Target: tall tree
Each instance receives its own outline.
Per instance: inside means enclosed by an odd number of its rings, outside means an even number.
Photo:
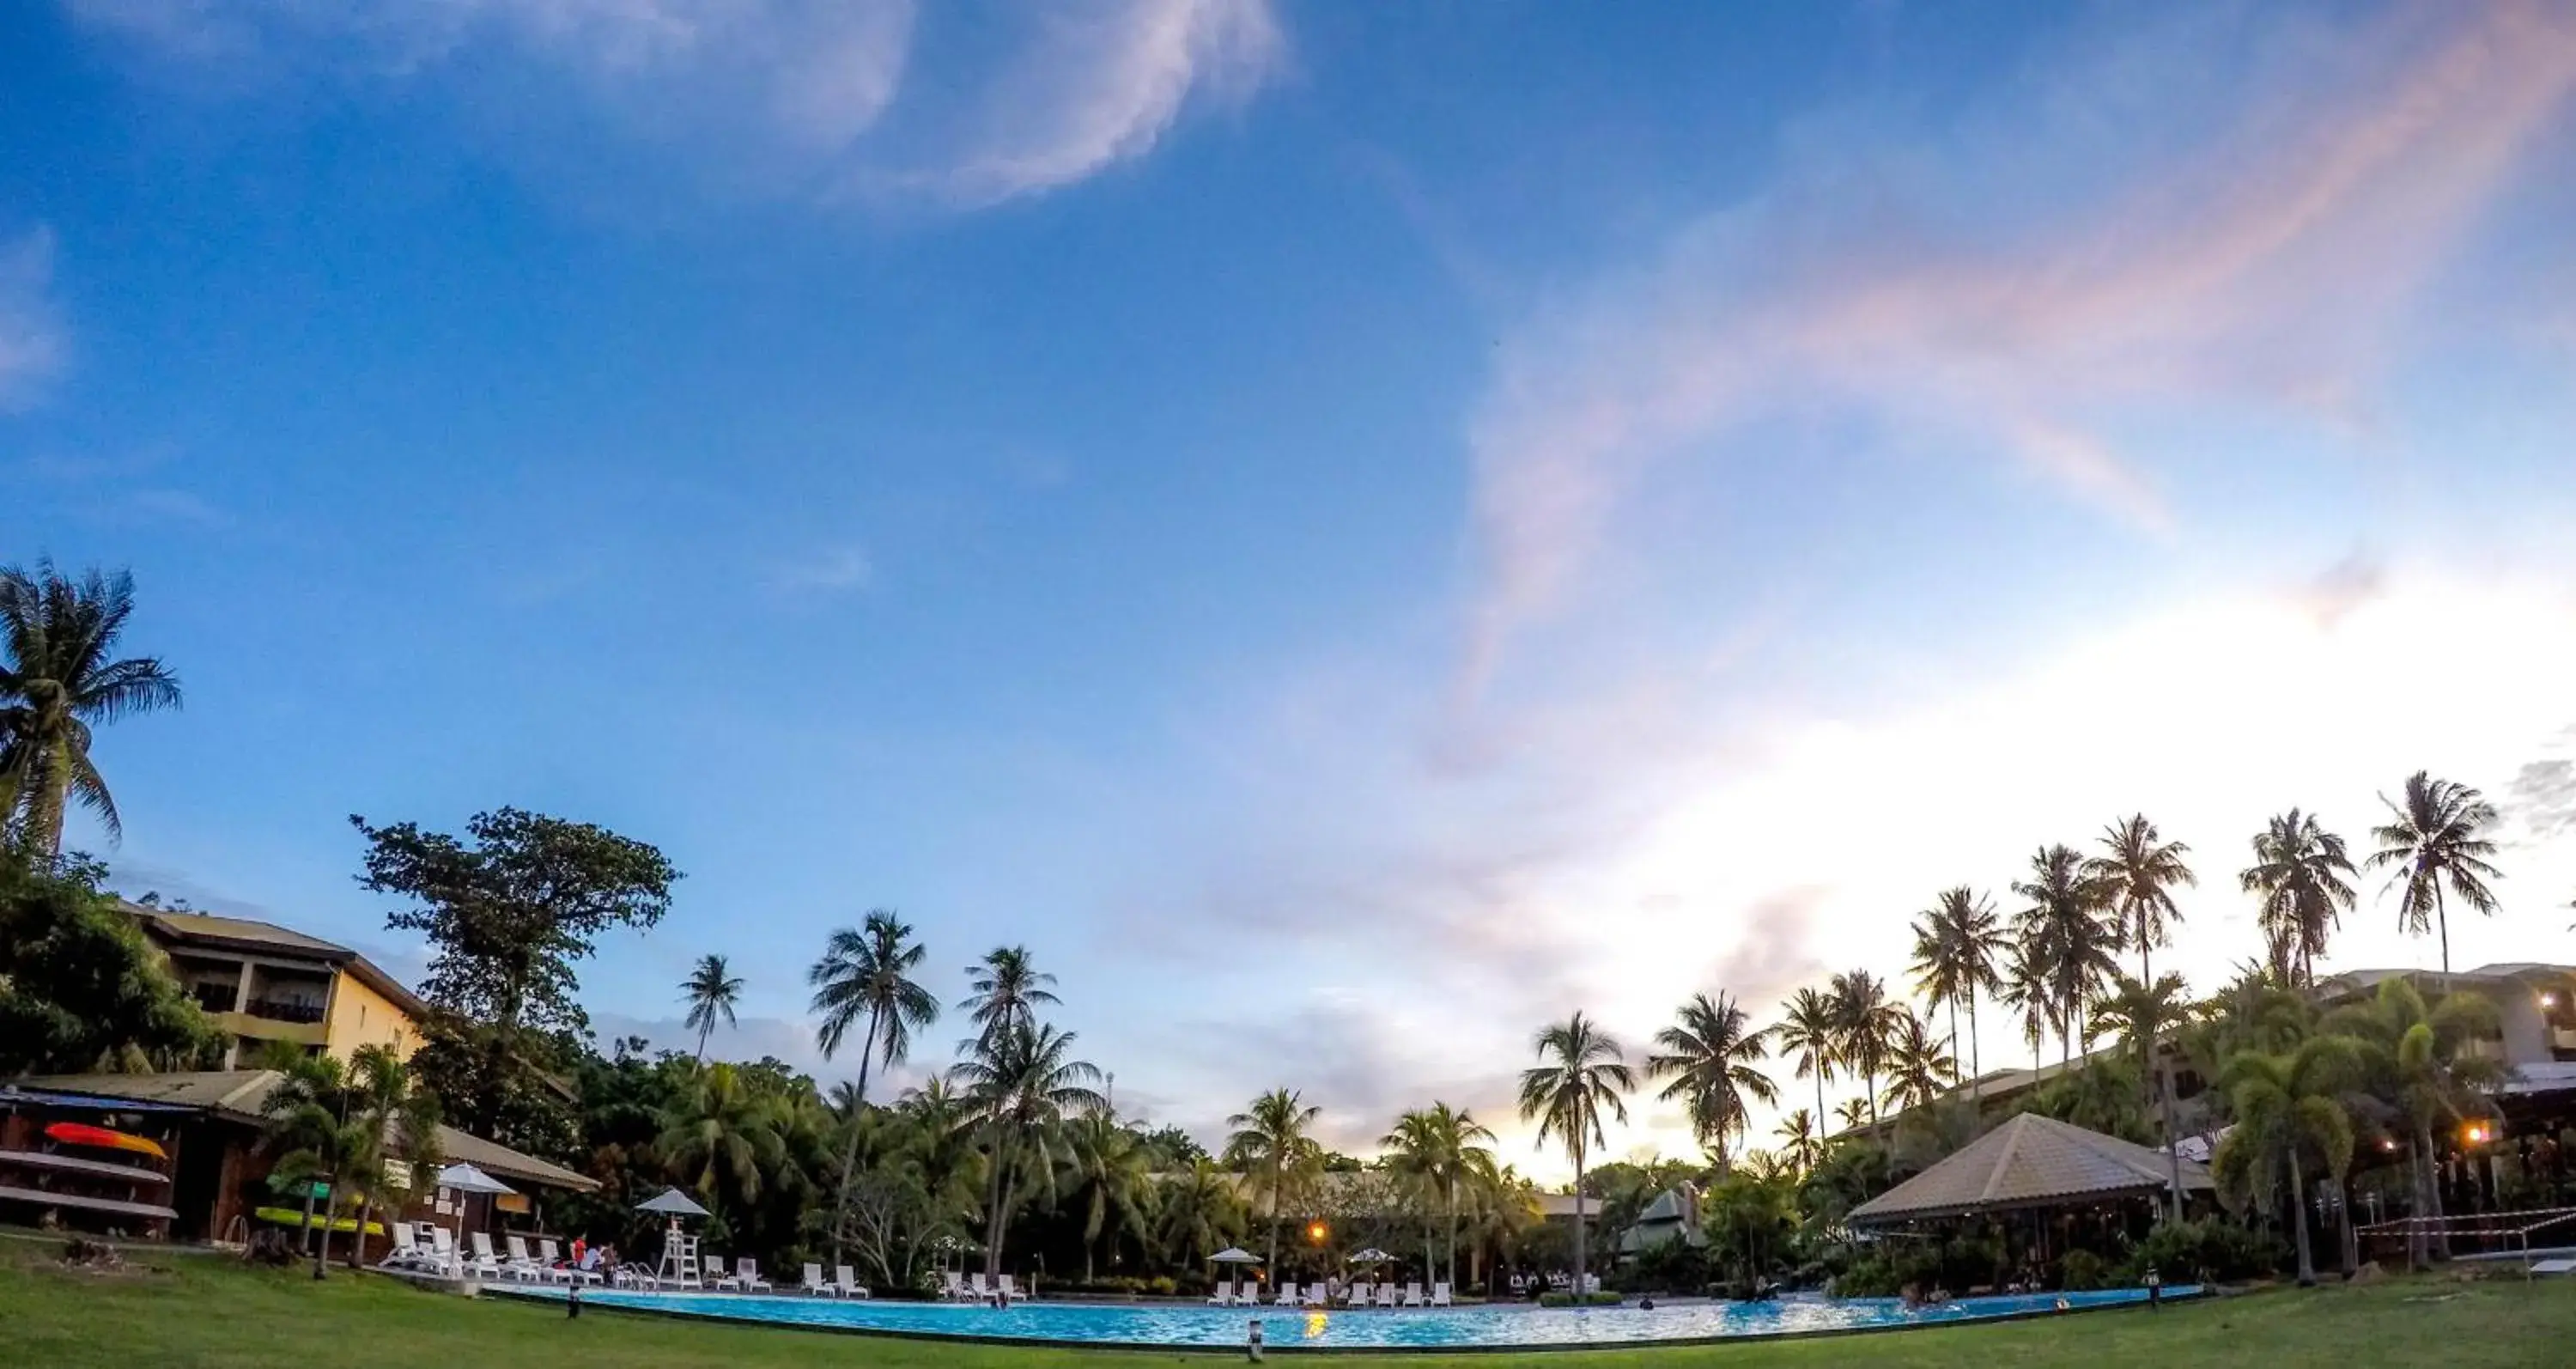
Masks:
[[[344,1175],[381,1166],[382,1132],[370,1133],[366,1117],[355,1116],[346,1072],[340,1059],[326,1055],[309,1056],[279,1054],[269,1062],[282,1067],[281,1078],[264,1103],[265,1145],[276,1152],[271,1179],[294,1183],[303,1193],[302,1226],[315,1280],[324,1279],[333,1230],[345,1192]],[[314,1209],[317,1195],[328,1195],[315,1241]]]
[[[730,975],[727,958],[718,954],[709,954],[701,958],[681,986],[687,1009],[684,1025],[697,1031],[698,1037],[695,1059],[703,1064],[707,1040],[719,1017],[730,1027],[736,1024],[736,1005],[744,986],[742,978]]]
[[[1721,1178],[1731,1172],[1731,1145],[1748,1132],[1748,1099],[1767,1105],[1777,1103],[1777,1086],[1757,1066],[1768,1054],[1764,1032],[1751,1029],[1749,1016],[1722,991],[1714,998],[1697,993],[1678,1010],[1675,1022],[1656,1035],[1657,1052],[1647,1059],[1648,1078],[1669,1080],[1659,1096],[1665,1102],[1681,1102],[1696,1139],[1713,1152]]]
[[[2356,871],[2342,837],[2323,829],[2316,816],[2294,807],[2269,819],[2265,831],[2252,838],[2253,863],[2239,873],[2240,888],[2258,898],[2258,921],[2276,951],[2275,960],[2285,973],[2294,967],[2302,983],[2314,986],[2314,959],[2325,954],[2331,934],[2339,928],[2340,915],[2354,907]]]
[[[439,1132],[441,1108],[437,1095],[416,1084],[406,1064],[384,1045],[370,1044],[353,1051],[348,1074],[362,1134],[375,1140],[385,1161],[344,1177],[360,1181],[351,1185],[361,1198],[357,1219],[357,1234],[351,1242],[350,1265],[354,1269],[361,1264],[365,1232],[378,1199],[397,1211],[406,1197],[429,1192],[442,1161]]]
[[[1055,975],[1036,970],[1031,953],[1023,946],[997,947],[966,971],[970,977],[970,994],[963,1004],[979,1034],[961,1048],[971,1050],[1000,1034],[1035,1026],[1037,1007],[1060,1002],[1050,988],[1056,983]]]
[[[1782,1144],[1781,1153],[1786,1157],[1794,1172],[1802,1175],[1812,1171],[1824,1151],[1818,1133],[1819,1123],[1817,1117],[1804,1108],[1799,1108],[1787,1115],[1775,1129],[1773,1134]]]
[[[1310,1134],[1321,1108],[1303,1104],[1301,1093],[1282,1088],[1257,1096],[1246,1110],[1226,1118],[1231,1132],[1224,1151],[1225,1160],[1259,1181],[1268,1198],[1268,1267],[1276,1271],[1280,1232],[1288,1199],[1320,1169],[1324,1150]]]
[[[91,756],[92,729],[127,717],[181,706],[180,682],[157,657],[114,658],[118,642],[135,608],[131,573],[88,571],[76,580],[60,575],[49,560],[39,560],[32,573],[16,566],[0,567],[0,845],[10,845],[48,865],[60,855],[66,809],[73,800],[92,811],[113,841],[121,837],[121,822],[112,797]]]
[[[2009,948],[1999,976],[1998,1000],[2015,1012],[2023,1041],[2033,1052],[2033,1074],[2042,1068],[2042,1048],[2046,1035],[2056,1020],[2055,989],[2056,972],[2050,961],[2048,947],[2027,919],[2023,919],[2018,935]]]
[[[2369,857],[2370,867],[2395,869],[2387,887],[2400,890],[2399,929],[2417,936],[2438,928],[2446,987],[2450,970],[2447,935],[2447,893],[2481,914],[2493,915],[2498,903],[2487,882],[2503,876],[2489,861],[2497,845],[2484,834],[2498,822],[2497,810],[2475,789],[2453,781],[2435,779],[2420,770],[2408,778],[2398,801],[2381,796],[2392,820],[2373,830],[2380,848]]]
[[[1115,1244],[1120,1235],[1142,1242],[1151,1236],[1157,1191],[1152,1172],[1151,1155],[1136,1132],[1120,1122],[1110,1107],[1077,1116],[1068,1126],[1066,1153],[1073,1199],[1081,1218],[1085,1283],[1091,1282],[1095,1274],[1094,1251],[1105,1235]]]
[[[2115,954],[2121,942],[2119,927],[2107,915],[2107,889],[2086,875],[2081,857],[2068,846],[2042,847],[2031,859],[2031,877],[2012,886],[2029,903],[2019,917],[2019,934],[2037,946],[2037,957],[2049,967],[2051,1009],[2063,1041],[2065,1062],[2070,1065],[2080,1040],[2089,1042],[2086,1018],[2099,986],[2116,970]]]
[[[1637,1086],[1619,1043],[1578,1011],[1564,1022],[1549,1024],[1537,1034],[1534,1045],[1542,1064],[1523,1072],[1518,1091],[1521,1118],[1540,1122],[1536,1141],[1543,1146],[1553,1135],[1565,1145],[1575,1166],[1574,1291],[1579,1306],[1589,1293],[1586,1277],[1587,1239],[1583,1182],[1588,1154],[1607,1143],[1602,1119],[1604,1112],[1624,1123],[1627,1115],[1623,1097]]]
[[[925,947],[913,938],[913,929],[888,909],[868,912],[860,928],[836,928],[807,976],[815,991],[809,1007],[821,1017],[816,1040],[826,1061],[834,1057],[852,1025],[865,1020],[854,1101],[864,1107],[871,1065],[880,1061],[889,1068],[907,1058],[914,1031],[925,1029],[936,1021],[942,1008],[936,995],[910,977],[926,955]],[[837,1192],[831,1249],[836,1263],[841,1247],[840,1229],[845,1218],[857,1164],[858,1130],[848,1135]]]
[[[2430,1002],[2402,976],[2383,980],[2369,1001],[2341,1006],[2325,1016],[2322,1030],[2355,1043],[2369,1089],[2395,1108],[2408,1125],[2412,1210],[2437,1221],[2444,1215],[2434,1128],[2445,1122],[2487,1113],[2489,1091],[2505,1080],[2502,1064],[2480,1052],[2478,1043],[2500,1032],[2500,1016],[2493,1002],[2477,993],[2450,993]],[[2410,1260],[2422,1263],[2421,1232],[2410,1230]]]
[[[1234,1182],[1217,1161],[1201,1154],[1169,1178],[1162,1189],[1159,1232],[1167,1254],[1184,1265],[1195,1264],[1237,1240],[1246,1230],[1246,1215]]]
[[[2268,1195],[2272,1173],[2287,1172],[2299,1286],[2312,1287],[2316,1281],[2307,1218],[2305,1158],[2313,1153],[2339,1181],[2349,1167],[2353,1145],[2351,1122],[2337,1097],[2350,1081],[2355,1067],[2350,1043],[2333,1037],[2311,1037],[2288,1053],[2241,1052],[2228,1059],[2216,1082],[2231,1101],[2236,1120],[2213,1154],[2212,1170],[2222,1195],[2239,1204],[2247,1197]]]
[[[2179,841],[2165,841],[2154,823],[2141,812],[2108,825],[2099,841],[2104,852],[2083,862],[2083,877],[2100,891],[2119,930],[2120,939],[2134,945],[2140,956],[2140,983],[2152,983],[2151,948],[2169,944],[2169,928],[2182,920],[2171,890],[2198,884],[2186,860],[2190,847]]]
[[[694,1070],[686,1087],[664,1112],[656,1149],[667,1160],[672,1176],[685,1182],[710,1204],[746,1207],[761,1200],[765,1176],[776,1171],[783,1156],[788,1119],[777,1098],[756,1086],[744,1067],[722,1062]]]
[[[1830,996],[1811,987],[1802,987],[1782,1006],[1783,1020],[1770,1029],[1775,1042],[1784,1057],[1796,1057],[1796,1077],[1814,1079],[1816,1094],[1815,1123],[1821,1128],[1825,1118],[1824,1086],[1833,1081],[1841,1029],[1836,1004]]]
[[[669,911],[671,885],[682,877],[657,848],[599,827],[506,807],[471,818],[467,842],[405,822],[376,828],[354,815],[351,823],[369,842],[360,887],[410,901],[387,916],[390,928],[424,933],[435,951],[421,994],[442,1016],[415,1065],[464,1129],[499,1140],[539,1143],[533,1133],[570,1127],[544,1076],[571,1056],[589,1021],[577,998],[576,962],[592,953],[597,937],[616,928],[652,928]]]
[[[92,861],[58,860],[50,872],[0,858],[0,1077],[31,1073],[139,1072],[195,1068],[208,1054],[219,1054],[225,1039],[172,975],[167,960],[96,885],[104,871]]]
[[[2190,1019],[2186,983],[2180,975],[2169,972],[2148,985],[2119,974],[2097,1012],[2101,1024],[2119,1035],[2123,1047],[2136,1060],[2140,1074],[2158,1106],[2168,1159],[2170,1208],[2175,1220],[2182,1220],[2183,1195],[2170,1076],[2158,1047],[2164,1037]]]
[[[1023,1179],[1042,1185],[1052,1182],[1055,1137],[1068,1115],[1107,1108],[1107,1100],[1094,1086],[1104,1078],[1095,1065],[1071,1056],[1075,1035],[1049,1025],[1017,1020],[987,1032],[969,1055],[950,1069],[984,1135],[988,1165],[986,1184],[985,1271],[989,1279],[1001,1274],[1009,1218],[1022,1196]]]
[[[1895,1029],[1889,1036],[1886,1063],[1889,1080],[1886,1101],[1899,1108],[1929,1108],[1957,1079],[1957,1062],[1923,1018],[1907,1007],[1900,1007]]]
[[[1969,1035],[1969,1076],[1973,1093],[1979,1088],[1982,1073],[1976,1015],[1979,994],[1993,995],[2002,988],[2000,969],[2011,942],[1991,902],[1965,885],[1942,891],[1932,908],[1917,916],[1912,970],[1917,986],[1933,1009],[1949,1009],[1950,1053],[1956,1057],[1961,1007],[1965,1006]]]
[[[1878,1076],[1883,1070],[1891,1034],[1897,1029],[1902,1006],[1888,998],[1883,982],[1867,970],[1856,970],[1832,976],[1830,996],[1835,1006],[1836,1034],[1836,1055],[1843,1064],[1862,1077],[1872,1127],[1878,1122]]]

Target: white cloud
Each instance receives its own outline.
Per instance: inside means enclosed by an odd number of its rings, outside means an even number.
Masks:
[[[781,567],[772,578],[773,585],[782,591],[834,593],[865,589],[874,579],[874,564],[864,548],[852,544],[825,549],[798,562]]]
[[[2481,215],[2501,197],[2576,85],[2576,13],[2557,5],[2509,3],[2405,10],[2377,25],[2324,33],[2286,21],[2272,34],[2209,34],[2207,20],[2171,21],[2184,32],[2121,32],[2099,53],[2078,53],[1930,135],[1914,110],[1818,117],[1787,141],[1785,174],[1760,194],[1684,228],[1644,265],[1614,270],[1542,308],[1504,345],[1498,376],[1471,421],[1477,523],[1488,566],[1466,677],[1480,687],[1509,636],[1566,608],[1627,499],[1658,462],[1687,451],[1749,461],[1730,441],[1762,417],[1824,412],[1859,415],[1912,447],[1998,451],[2120,521],[2153,534],[2174,521],[2150,442],[2121,440],[2139,422],[2263,416],[2351,426],[2418,297]],[[2203,74],[2220,52],[2258,52],[2224,89]]]
[[[334,72],[360,83],[438,82],[452,89],[461,117],[557,174],[576,178],[603,127],[646,156],[682,164],[704,181],[763,194],[831,199],[923,195],[971,206],[1059,188],[1152,150],[1194,95],[1242,97],[1267,79],[1283,48],[1268,0],[1101,0],[1036,7],[1005,21],[1007,60],[925,42],[924,28],[977,27],[965,12],[902,0],[460,0],[431,6],[398,0],[250,0],[222,6],[170,0],[71,0],[78,15],[201,84],[251,87],[286,73]],[[955,56],[958,69],[914,70],[926,50]]]
[[[64,344],[50,296],[55,241],[49,230],[39,228],[14,242],[0,241],[0,412],[31,403],[62,364]]]

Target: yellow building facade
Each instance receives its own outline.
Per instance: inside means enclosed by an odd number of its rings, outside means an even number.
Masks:
[[[273,1041],[345,1060],[361,1046],[381,1044],[405,1059],[418,1047],[425,1005],[406,988],[356,951],[263,922],[131,903],[122,906],[167,960],[172,973],[229,1040],[224,1067],[247,1067]]]

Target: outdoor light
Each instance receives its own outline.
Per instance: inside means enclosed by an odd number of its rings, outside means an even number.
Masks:
[[[1306,1231],[1311,1244],[1322,1245],[1329,1234],[1327,1225],[1319,1221],[1309,1225]]]
[[[2545,1008],[2553,1008],[2557,1007],[2558,997],[2554,992],[2544,992],[2540,998],[2541,1005]]]

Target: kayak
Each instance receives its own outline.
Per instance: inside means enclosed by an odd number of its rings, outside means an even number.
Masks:
[[[49,1124],[42,1131],[46,1138],[63,1145],[119,1150],[166,1160],[168,1155],[161,1145],[147,1138],[84,1124],[66,1122]]]
[[[300,1210],[262,1206],[254,1211],[255,1218],[266,1223],[291,1227],[301,1227],[305,1222]],[[333,1233],[346,1234],[358,1228],[354,1217],[344,1217],[327,1222],[318,1212],[313,1218],[312,1225],[317,1230],[327,1225]],[[364,1228],[368,1236],[382,1236],[386,1231],[380,1222],[369,1221]]]

